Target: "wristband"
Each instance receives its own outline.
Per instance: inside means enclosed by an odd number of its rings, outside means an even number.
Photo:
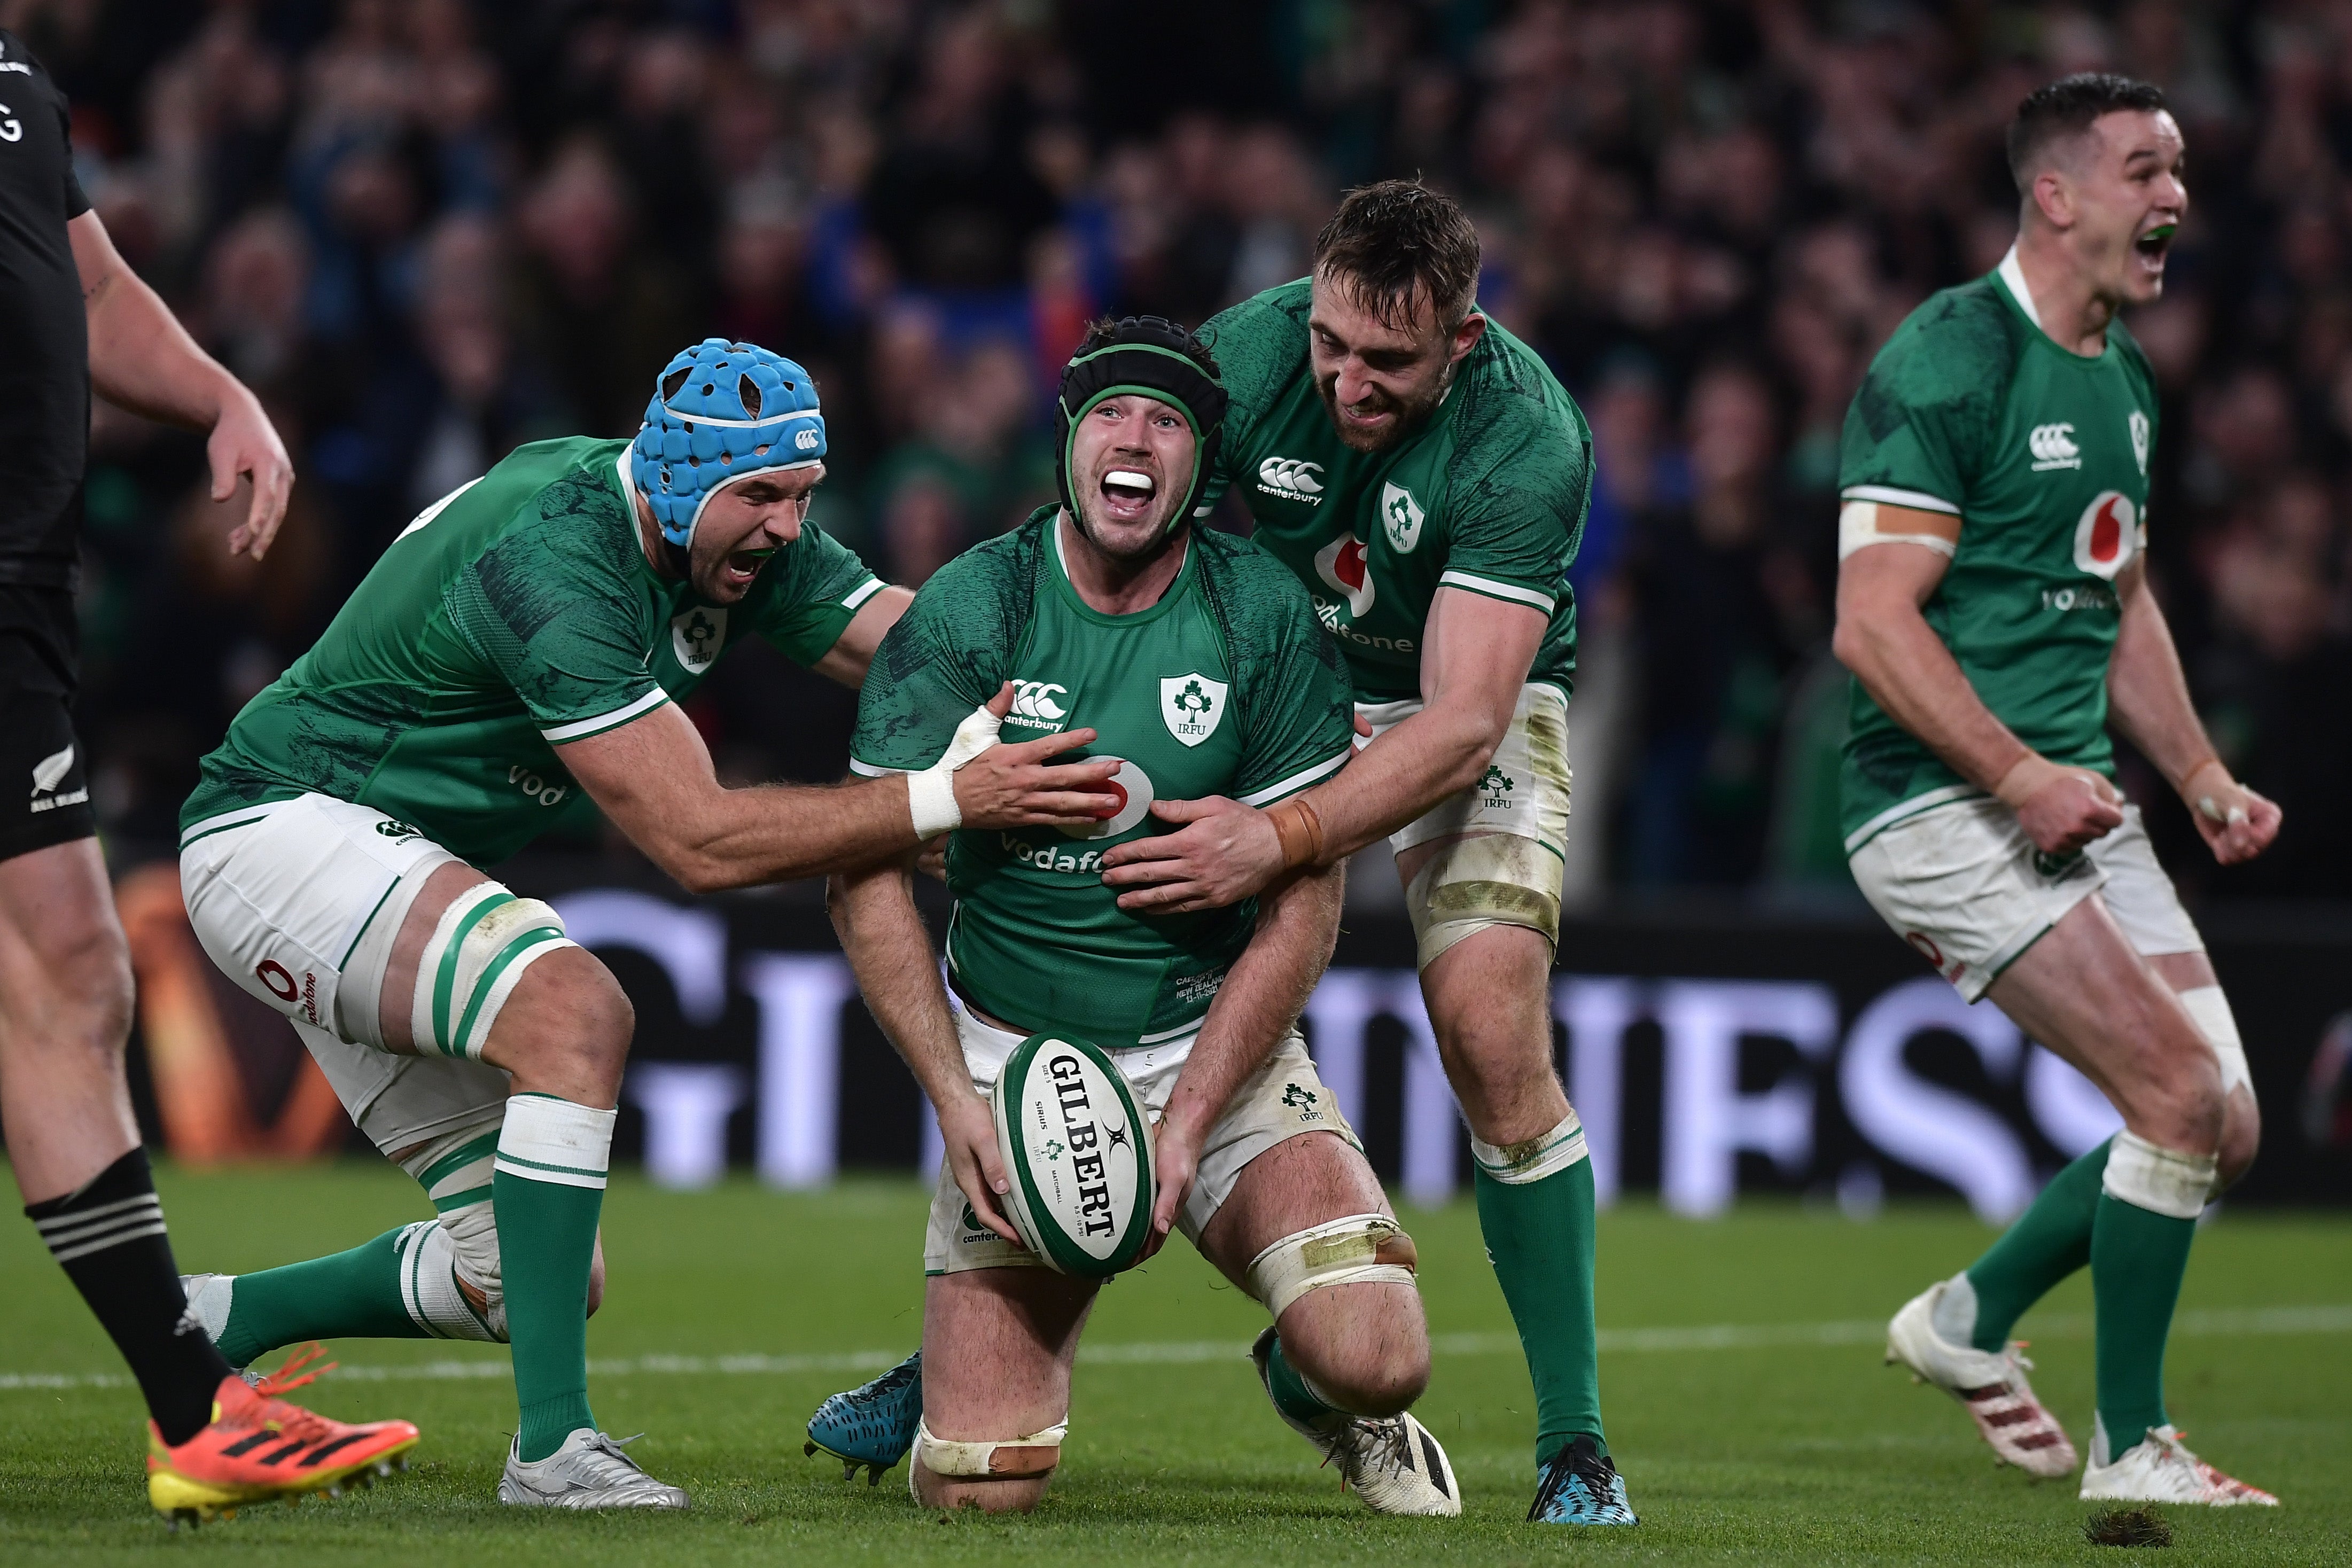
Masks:
[[[1267,810],[1265,816],[1276,831],[1283,853],[1285,870],[1313,864],[1321,858],[1325,834],[1318,812],[1309,800],[1301,797],[1285,800]]]

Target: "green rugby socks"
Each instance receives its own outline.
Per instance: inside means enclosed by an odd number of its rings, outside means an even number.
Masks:
[[[2113,1139],[2090,1243],[2096,1329],[2096,1378],[2099,1439],[2094,1444],[2093,1462],[2106,1463],[2142,1442],[2148,1428],[2167,1425],[2162,1376],[2166,1342],[2200,1214],[2211,1189],[2216,1158],[2162,1148],[2127,1131]]]
[[[226,1322],[216,1342],[224,1356],[236,1365],[246,1366],[274,1349],[309,1340],[336,1337],[426,1338],[425,1331],[413,1321],[403,1301],[399,1282],[402,1227],[346,1252],[236,1277]]]
[[[493,1201],[500,1240],[504,1293],[520,1421],[518,1452],[525,1462],[546,1458],[573,1430],[594,1427],[586,1391],[585,1341],[586,1295],[616,1112],[582,1105],[542,1093],[516,1093],[509,1101],[495,1162]]]
[[[1965,1273],[1975,1293],[1974,1322],[1948,1322],[1939,1308],[1936,1328],[1945,1338],[1970,1343],[1978,1350],[1997,1354],[2003,1349],[2017,1321],[2051,1289],[2091,1261],[2094,1228],[2112,1140],[2102,1144],[2058,1172],[2027,1209]]]
[[[1296,1422],[1311,1427],[1326,1427],[1334,1416],[1343,1416],[1347,1414],[1327,1401],[1307,1381],[1286,1362],[1278,1336],[1274,1343],[1267,1360],[1267,1381],[1272,1400],[1280,1412]]]
[[[1472,1138],[1476,1204],[1488,1253],[1517,1326],[1535,1389],[1538,1418],[1537,1459],[1539,1467],[1578,1436],[1589,1436],[1606,1456],[1600,1408],[1594,1314],[1595,1192],[1581,1126],[1572,1113],[1549,1133],[1504,1149]]]

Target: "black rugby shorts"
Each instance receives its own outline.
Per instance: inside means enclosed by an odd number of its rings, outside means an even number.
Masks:
[[[72,593],[65,589],[0,583],[0,862],[96,833],[95,817],[89,805],[85,758],[71,723],[70,709],[78,685],[79,630]]]

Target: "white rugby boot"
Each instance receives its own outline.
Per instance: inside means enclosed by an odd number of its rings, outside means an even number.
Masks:
[[[2083,1500],[2118,1500],[2224,1506],[2281,1506],[2277,1497],[2225,1475],[2188,1449],[2179,1431],[2170,1425],[2147,1429],[2145,1439],[2110,1462],[2108,1440],[2102,1422],[2095,1427],[2090,1462],[2085,1466],[2079,1495]]]
[[[690,1504],[684,1490],[655,1480],[623,1452],[623,1444],[633,1439],[616,1440],[601,1432],[582,1428],[572,1433],[555,1452],[538,1461],[520,1460],[518,1437],[511,1448],[497,1491],[501,1504],[583,1510],[637,1508],[684,1510]]]
[[[2039,1478],[2054,1479],[2073,1473],[2079,1456],[2057,1419],[2038,1401],[2025,1375],[2032,1364],[2023,1356],[2020,1342],[2010,1342],[2000,1353],[1989,1353],[1945,1339],[1934,1325],[1935,1308],[1953,1281],[1939,1281],[1905,1305],[1889,1322],[1885,1360],[1909,1368],[1915,1379],[1946,1390],[1964,1406],[1999,1459]]]
[[[1277,1415],[1339,1469],[1343,1481],[1371,1511],[1391,1515],[1453,1517],[1462,1512],[1458,1482],[1441,1444],[1408,1412],[1378,1420],[1339,1413],[1324,1426],[1297,1420],[1276,1405]],[[1270,1325],[1258,1335],[1250,1354],[1272,1401],[1268,1364],[1277,1332]]]

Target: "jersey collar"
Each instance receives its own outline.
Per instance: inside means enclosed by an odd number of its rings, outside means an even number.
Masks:
[[[1134,626],[1165,614],[1181,598],[1189,585],[1197,556],[1192,533],[1188,533],[1182,546],[1184,555],[1179,570],[1159,599],[1143,609],[1123,614],[1111,614],[1097,610],[1087,602],[1070,580],[1060,528],[1060,509],[1057,505],[1045,525],[1052,542],[1053,575],[1057,590],[1081,616],[1102,625]]]
[[[2020,262],[2016,246],[2013,242],[1997,268],[1997,276],[2013,301],[2037,329],[2043,329],[2036,307]]]

